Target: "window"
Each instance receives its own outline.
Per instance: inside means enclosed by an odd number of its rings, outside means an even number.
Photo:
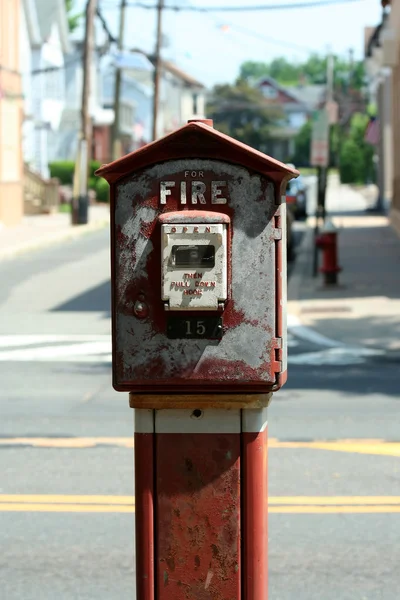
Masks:
[[[264,85],[262,88],[262,92],[264,96],[265,97],[269,99],[276,99],[278,95],[278,93],[276,89],[269,85]]]

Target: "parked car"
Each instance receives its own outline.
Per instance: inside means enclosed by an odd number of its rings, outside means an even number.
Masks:
[[[297,179],[293,179],[288,183],[286,191],[286,201],[288,205],[292,207],[294,214],[295,218],[303,218],[307,217],[307,199],[308,187],[301,175]]]
[[[287,237],[287,257],[288,261],[294,260],[295,251],[294,250],[294,243],[293,228],[294,216],[292,208],[289,205],[287,208],[286,215]]]

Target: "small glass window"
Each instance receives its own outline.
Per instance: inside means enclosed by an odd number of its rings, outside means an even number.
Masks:
[[[190,268],[214,268],[215,264],[215,247],[212,245],[172,245],[171,258],[173,267],[177,268],[181,268],[185,267]]]

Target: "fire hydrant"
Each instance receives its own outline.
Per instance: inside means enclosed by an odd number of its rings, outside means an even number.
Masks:
[[[340,272],[341,268],[338,263],[337,236],[338,230],[331,220],[327,220],[319,236],[317,237],[316,242],[317,247],[323,251],[323,263],[320,270],[324,275],[324,281],[325,285],[336,285],[337,283],[338,272]]]

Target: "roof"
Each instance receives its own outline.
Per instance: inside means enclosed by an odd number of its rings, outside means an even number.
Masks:
[[[114,183],[138,170],[142,169],[152,164],[179,158],[202,158],[220,160],[222,156],[227,162],[237,164],[263,174],[278,182],[291,179],[298,176],[299,172],[283,163],[260,152],[216,130],[212,127],[200,121],[190,122],[174,132],[143,147],[97,170],[96,175],[102,176],[110,183]]]
[[[37,12],[41,37],[44,43],[50,36],[53,24],[57,23],[59,29],[61,41],[64,53],[68,53],[70,50],[68,22],[65,4],[64,0],[34,0],[36,5]]]
[[[312,84],[310,85],[303,85],[291,86],[286,88],[291,94],[291,95],[295,97],[309,109],[313,109],[317,108],[320,103],[324,98],[326,90],[326,84]]]
[[[198,81],[190,75],[185,72],[179,68],[173,63],[168,61],[162,61],[161,63],[163,68],[167,71],[174,75],[190,86],[196,87],[204,89],[206,87],[202,83]]]
[[[264,83],[268,83],[273,87],[290,97],[296,102],[299,102],[299,99],[295,96],[291,92],[289,87],[286,87],[280,84],[273,78],[269,76],[262,76],[256,83],[256,87],[261,87]]]

